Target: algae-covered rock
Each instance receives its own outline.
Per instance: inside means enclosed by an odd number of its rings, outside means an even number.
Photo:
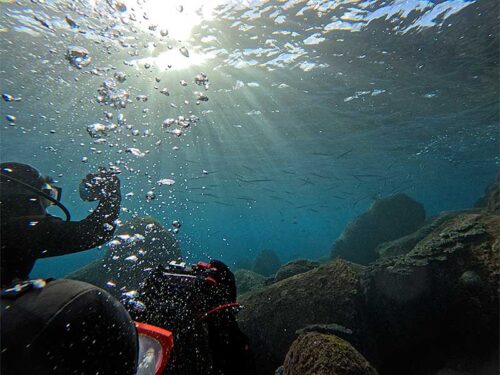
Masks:
[[[238,317],[239,323],[242,330],[249,338],[256,357],[259,374],[271,374],[282,363],[290,345],[296,337],[295,331],[312,324],[323,324],[336,323],[342,326],[353,330],[353,344],[358,332],[364,329],[360,297],[361,291],[359,279],[363,267],[341,260],[338,260],[271,285],[261,290],[242,296],[240,302],[244,307]]]
[[[498,249],[500,228],[499,215],[470,213],[466,212],[455,216],[423,239],[406,255],[378,260],[367,268],[363,275],[363,282],[367,313],[373,333],[377,338],[378,347],[376,367],[381,373],[419,373],[418,367],[409,372],[408,367],[421,366],[434,369],[452,353],[464,353],[471,357],[498,348],[498,307],[497,278],[499,255]]]
[[[252,270],[255,272],[264,276],[270,276],[274,274],[278,270],[281,265],[281,262],[278,257],[274,251],[265,249],[260,252],[257,256],[254,262]]]
[[[306,272],[319,266],[319,262],[302,259],[291,261],[280,267],[275,276],[275,281],[277,282],[293,276],[299,274]]]
[[[369,363],[351,344],[337,336],[315,332],[310,332],[301,335],[292,344],[286,356],[283,368],[283,375],[375,375],[378,373]]]
[[[262,288],[264,285],[266,278],[263,276],[252,271],[243,269],[240,269],[236,271],[235,270],[234,274],[236,282],[237,291],[238,295],[239,295]]]
[[[400,193],[392,196],[380,199],[374,202],[368,211],[349,224],[340,237],[335,243],[332,250],[331,257],[335,258],[339,257],[350,261],[365,265],[373,261],[377,258],[376,248],[379,244],[399,238],[411,233],[418,229],[424,223],[425,217],[425,211],[423,205],[404,194]]]
[[[113,240],[108,244],[106,252],[103,257],[66,276],[66,278],[84,281],[104,288],[117,297],[121,296],[123,286],[126,290],[137,289],[140,283],[148,274],[150,270],[160,264],[165,264],[172,260],[179,260],[181,256],[178,242],[167,229],[152,217],[138,217],[124,223],[116,232]]]
[[[488,186],[485,191],[484,195],[475,203],[474,207],[483,209],[488,212],[495,212],[500,211],[500,173],[498,173],[495,182]]]
[[[392,241],[381,243],[383,244],[378,245],[375,251],[379,257],[386,257],[406,254],[413,249],[415,245],[428,235],[442,226],[461,213],[459,212],[446,212],[438,215],[427,220],[423,226],[416,231],[410,234]]]

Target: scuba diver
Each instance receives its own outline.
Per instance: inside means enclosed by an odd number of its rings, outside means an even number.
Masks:
[[[234,275],[222,261],[212,260],[208,263],[199,262],[190,266],[173,261],[165,265],[159,265],[147,276],[136,293],[122,302],[135,320],[168,330],[173,333],[174,345],[170,353],[165,373],[171,375],[252,375],[256,373],[254,356],[249,344],[249,340],[239,328],[236,319],[236,315],[242,307],[236,302],[236,287]]]
[[[61,191],[50,177],[41,176],[37,170],[29,165],[17,163],[1,163],[0,167],[1,251],[1,281],[2,287],[17,279],[26,280],[37,259],[68,254],[85,250],[101,245],[110,240],[115,230],[114,220],[118,219],[121,199],[120,183],[116,174],[102,170],[95,174],[89,174],[82,182],[80,191],[82,199],[90,201],[99,200],[97,208],[87,217],[80,221],[70,221],[69,211],[60,203]],[[62,209],[66,216],[66,221],[48,214],[46,210],[49,205],[56,205]]]
[[[87,217],[80,221],[70,221],[69,211],[60,203],[61,189],[55,186],[52,179],[41,175],[36,169],[26,164],[9,162],[0,164],[1,260],[1,373],[6,375],[29,374],[109,374],[136,375],[138,351],[138,334],[134,323],[122,305],[105,291],[90,284],[71,280],[29,279],[29,274],[37,259],[82,251],[104,244],[112,237],[120,208],[120,182],[115,173],[104,170],[89,175],[82,181],[80,192],[82,199],[91,201],[100,200],[97,208]],[[48,214],[45,209],[53,203],[61,208],[66,216],[66,221]]]
[[[165,372],[174,375],[232,375],[254,374],[254,360],[245,335],[240,331],[235,318],[240,305],[236,303],[236,289],[234,275],[224,263],[213,260],[209,263],[200,262],[192,267],[179,266],[175,264],[160,265],[146,277],[137,295],[144,301],[131,299],[120,303],[107,292],[90,284],[74,280],[29,279],[29,275],[37,259],[82,251],[104,244],[113,237],[120,208],[120,182],[115,172],[102,169],[95,174],[90,174],[80,183],[80,196],[83,200],[99,202],[95,210],[82,221],[70,221],[70,214],[61,202],[61,190],[51,178],[42,176],[35,168],[25,164],[11,162],[0,164],[1,260],[1,375],[45,374],[68,375],[160,375]],[[66,214],[66,221],[48,214],[46,210],[49,205],[57,205]]]

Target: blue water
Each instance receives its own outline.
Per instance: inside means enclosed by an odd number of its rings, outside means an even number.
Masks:
[[[333,242],[351,220],[365,211],[375,199],[402,191],[424,204],[429,217],[437,212],[471,207],[495,176],[498,162],[499,90],[499,12],[497,0],[461,1],[224,1],[204,2],[124,1],[127,10],[120,12],[116,1],[34,1],[1,2],[1,58],[0,75],[2,91],[22,100],[1,103],[0,161],[23,161],[56,178],[63,189],[63,203],[71,210],[74,220],[83,218],[94,205],[80,200],[77,191],[79,180],[101,165],[120,165],[123,194],[134,193],[123,200],[122,222],[134,216],[152,215],[169,228],[173,219],[183,222],[178,236],[184,257],[192,261],[214,257],[232,264],[240,258],[253,258],[261,249],[273,249],[283,262],[297,258],[327,258]],[[32,275],[60,277],[99,257],[104,250],[94,249],[82,253],[38,261]],[[126,73],[127,80],[116,85],[130,93],[130,103],[119,111],[95,100],[102,82],[118,71]],[[131,126],[121,125],[99,145],[88,134],[87,125],[106,122],[104,112],[113,112],[113,124],[121,112]],[[194,115],[200,118],[178,137],[161,126],[165,119]],[[71,65],[64,57],[69,46],[85,47],[93,61],[81,70]],[[192,81],[202,71],[209,79],[208,91]],[[156,182],[167,177],[177,181],[172,186],[159,186]],[[148,203],[144,195],[155,187],[156,199]],[[210,99],[196,104],[196,92],[202,92]],[[9,124],[6,115],[16,115],[15,125]],[[135,99],[139,95],[148,95],[146,103]],[[140,157],[125,151],[137,147]],[[65,15],[79,26],[72,29]],[[179,50],[183,46],[189,53],[189,58]],[[167,87],[170,97],[159,92]]]

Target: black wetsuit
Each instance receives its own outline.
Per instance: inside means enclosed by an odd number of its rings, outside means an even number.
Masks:
[[[103,244],[112,237],[115,227],[114,221],[118,218],[121,197],[119,187],[99,202],[96,209],[85,220],[70,222],[46,214],[37,199],[1,202],[1,277],[2,287],[1,310],[1,375],[53,375],[86,374],[134,375],[137,367],[138,342],[134,324],[124,307],[107,292],[90,284],[72,280],[50,280],[45,287],[38,289],[33,287],[19,293],[5,293],[18,282],[28,279],[36,259],[81,251]]]
[[[8,285],[15,279],[27,280],[36,260],[40,258],[62,255],[86,250],[101,245],[110,240],[113,235],[115,226],[114,221],[118,218],[120,207],[121,196],[118,189],[108,199],[100,201],[96,209],[86,218],[80,221],[64,221],[56,217],[43,213],[38,202],[34,202],[32,206],[22,207],[18,204],[10,205],[4,202],[0,205],[1,215],[1,254],[1,282],[3,288]],[[16,213],[15,217],[12,212]]]

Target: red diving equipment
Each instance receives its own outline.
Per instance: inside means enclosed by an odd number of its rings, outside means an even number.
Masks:
[[[163,372],[166,366],[174,345],[172,332],[155,326],[138,322],[134,322],[137,329],[139,344],[139,353],[138,366],[136,375],[161,375]]]

